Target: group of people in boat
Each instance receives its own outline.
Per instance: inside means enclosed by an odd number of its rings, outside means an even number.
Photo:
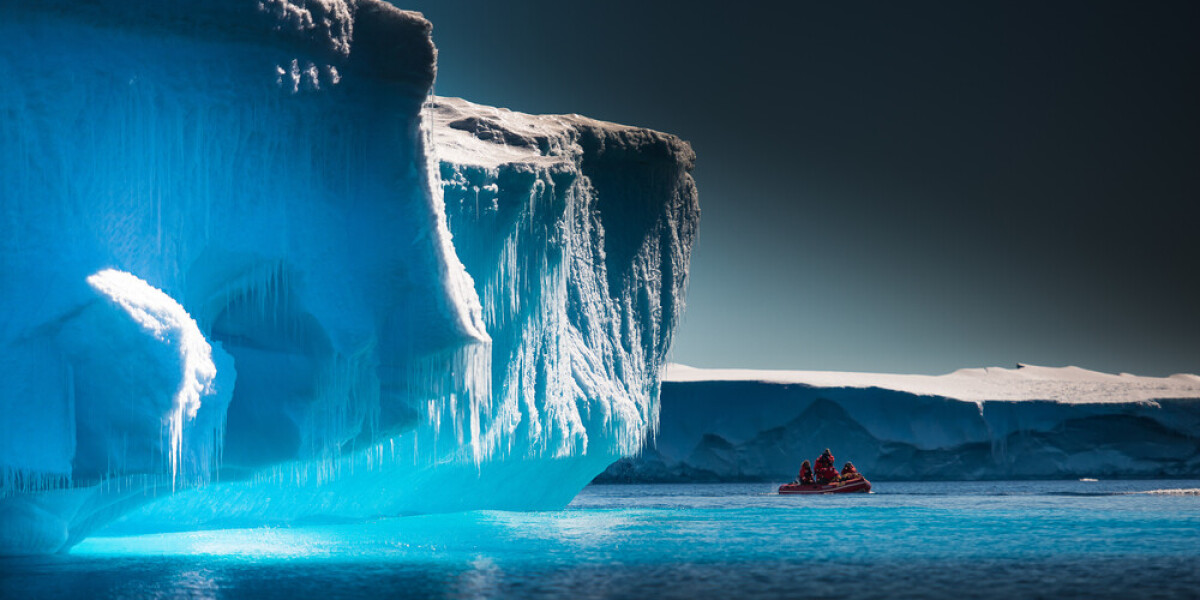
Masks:
[[[857,470],[851,462],[846,462],[840,473],[836,470],[834,459],[830,449],[826,448],[822,454],[816,460],[816,467],[815,472],[808,460],[804,460],[800,467],[800,471],[793,485],[814,484],[824,485],[841,481],[846,481],[861,477]]]

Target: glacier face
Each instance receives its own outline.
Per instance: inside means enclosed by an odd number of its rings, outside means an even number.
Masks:
[[[592,449],[617,456],[638,451],[646,433],[657,423],[658,379],[682,305],[690,250],[699,217],[695,186],[690,174],[694,156],[688,145],[669,135],[572,116],[531,116],[442,97],[431,104],[435,147],[439,155],[448,216],[459,256],[476,279],[494,357],[507,367],[493,370],[495,427],[487,444],[505,455],[530,453],[569,456]]]
[[[156,2],[49,2],[1,8],[0,173],[0,363],[10,375],[0,381],[0,554],[62,550],[116,518],[115,532],[483,508],[547,508],[561,505],[614,458],[638,449],[657,420],[658,374],[679,314],[698,213],[690,147],[671,136],[574,117],[531,117],[448,99],[427,103],[437,57],[426,20],[375,0]]]
[[[1038,479],[1092,477],[1194,477],[1200,474],[1200,376],[1182,375],[1160,378],[1105,374],[1076,368],[1024,366],[1014,369],[966,369],[942,376],[817,372],[710,370],[671,365],[662,388],[662,418],[656,442],[639,456],[618,461],[597,479],[602,482],[635,481],[791,481],[803,459],[812,460],[827,446],[840,461],[850,460],[870,478],[888,480]]]

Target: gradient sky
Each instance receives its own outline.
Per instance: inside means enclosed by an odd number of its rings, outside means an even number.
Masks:
[[[703,213],[684,322],[676,337],[673,360],[697,366],[940,373],[973,366],[1011,366],[1017,362],[1143,374],[1200,373],[1200,2],[799,3],[614,1],[396,0],[431,19],[440,53],[437,93],[533,113],[574,113],[671,132],[691,142],[698,154],[697,179]]]

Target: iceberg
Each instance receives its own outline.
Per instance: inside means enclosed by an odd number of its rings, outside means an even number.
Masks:
[[[965,368],[942,376],[833,372],[700,369],[674,364],[668,366],[661,394],[661,422],[656,441],[637,456],[618,461],[596,479],[600,482],[726,481],[790,481],[803,459],[813,459],[829,446],[840,460],[850,460],[872,480],[974,480],[1083,478],[1186,478],[1200,475],[1200,376],[1185,374],[1162,377],[1107,374],[1074,367]]]
[[[207,3],[49,0],[0,8],[0,181],[0,361],[8,375],[0,381],[0,555],[64,551],[89,535],[280,523],[475,509],[558,508],[615,459],[638,451],[657,424],[660,373],[680,314],[699,214],[690,146],[671,135],[572,116],[532,116],[431,95],[437,53],[425,18],[377,0],[223,0]]]

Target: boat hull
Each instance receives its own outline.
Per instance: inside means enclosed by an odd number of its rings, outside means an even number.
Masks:
[[[779,494],[795,495],[812,494],[846,493],[866,493],[871,491],[871,483],[863,477],[853,480],[843,481],[827,484],[785,484],[780,486],[778,490]]]

